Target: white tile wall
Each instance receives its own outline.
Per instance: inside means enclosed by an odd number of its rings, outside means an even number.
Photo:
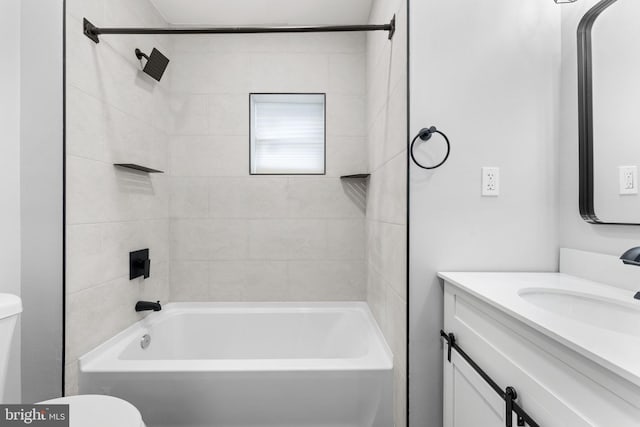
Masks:
[[[289,289],[292,284],[289,273],[289,263],[264,261],[257,261],[244,264],[245,275],[244,300],[281,301],[293,298],[294,300],[296,295],[292,295]],[[217,280],[213,276],[211,280]],[[313,299],[310,296],[303,297]]]
[[[354,82],[353,76],[363,72],[365,68],[365,53],[359,54],[334,54],[329,57],[329,85],[335,93],[347,95],[365,95],[366,83],[366,79],[359,79]]]
[[[222,135],[246,135],[249,127],[249,112],[248,101],[249,95],[245,93],[237,94],[226,94],[211,94],[208,98],[208,117],[211,133]]]
[[[352,183],[334,178],[304,178],[300,179],[291,179],[289,185],[289,212],[292,217],[303,218],[315,217],[328,218],[360,218],[364,216],[364,210],[360,201],[354,196],[350,190]]]
[[[327,131],[328,135],[351,136],[361,136],[366,134],[366,119],[365,100],[362,96],[356,95],[338,95],[327,98]]]
[[[176,218],[207,218],[209,211],[209,202],[208,197],[210,185],[209,186],[210,178],[204,177],[172,177],[170,181],[169,210],[170,216]]]
[[[244,299],[246,293],[245,289],[249,284],[248,279],[249,271],[252,267],[252,263],[245,261],[213,261],[208,264],[208,273],[207,280],[208,292],[207,299],[215,301],[240,301]],[[256,280],[261,280],[268,275],[265,274],[257,276]],[[282,282],[286,284],[286,271],[282,278]],[[281,262],[271,264],[276,266],[285,264]],[[182,286],[175,282],[176,286]],[[257,287],[257,282],[253,284]]]
[[[179,135],[171,138],[169,146],[169,170],[173,176],[247,176],[249,169],[248,146],[249,146],[248,137],[236,136],[214,136],[210,135],[184,136]]]
[[[169,147],[171,237],[171,297],[175,300],[361,300],[366,299],[365,260],[365,228],[366,188],[360,183],[341,182],[339,175],[367,172],[365,88],[365,36],[351,34],[317,34],[289,36],[277,35],[257,36],[173,37],[172,111],[174,118]],[[249,176],[249,96],[250,92],[327,92],[327,176]]]
[[[248,89],[253,92],[326,92],[329,88],[329,55],[308,53],[283,53],[269,52],[267,53],[254,53],[249,56],[250,64],[249,80],[250,84]]]
[[[289,210],[288,195],[289,181],[288,177],[270,177],[262,176],[250,177],[211,177],[208,196],[209,204],[209,213],[210,217],[231,218],[287,218]],[[244,172],[248,175],[248,171]]]
[[[374,0],[370,18],[371,22],[385,21],[396,13],[397,29],[392,42],[373,33],[367,37],[367,92],[366,115],[369,163],[372,174],[369,184],[366,215],[367,253],[367,300],[394,354],[394,419],[396,427],[406,426],[406,403],[407,293],[407,126],[406,0]]]
[[[172,126],[172,133],[182,135],[205,135],[209,133],[209,117],[208,113],[209,103],[209,97],[206,95],[196,95],[187,94],[183,95],[174,95],[171,100]]]
[[[332,144],[327,149],[326,170],[327,176],[336,177],[352,174],[355,171],[369,171],[367,139],[365,137],[343,136],[331,136]]]
[[[316,219],[278,219],[272,220],[249,220],[249,258],[260,260],[294,260],[298,259],[307,260],[325,259],[327,255],[327,226],[325,221]]]
[[[355,300],[362,299],[362,295],[365,288],[365,270],[363,261],[302,261],[289,263],[289,269],[290,291],[294,299],[325,300]]]
[[[171,240],[170,240],[172,259],[183,261],[197,261],[220,260],[247,259],[249,252],[249,235],[246,221],[233,219],[172,219],[171,224]]]
[[[204,52],[192,53],[181,53],[175,52],[171,61],[172,73],[172,80],[171,84],[174,94],[200,94],[223,93],[240,93],[247,89],[249,82],[250,56],[238,53],[208,53]]]
[[[155,37],[104,36],[98,46],[81,33],[81,19],[85,16],[98,25],[103,23],[129,25],[165,25],[146,0],[67,0],[67,171],[67,219],[67,295],[66,390],[68,394],[77,394],[77,358],[97,345],[144,316],[133,311],[137,300],[169,300],[169,181],[165,175],[149,175],[115,168],[112,163],[137,163],[157,169],[166,169],[170,126],[169,69],[162,82],[157,83],[139,71],[139,64],[133,53],[136,47],[148,52],[154,46],[168,54],[168,39]],[[129,281],[129,251],[149,248],[152,261],[150,279]]]

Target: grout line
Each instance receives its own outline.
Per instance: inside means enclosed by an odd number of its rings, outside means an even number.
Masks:
[[[379,171],[385,167],[391,162],[401,155],[406,153],[407,152],[407,148],[405,147],[399,152],[393,155],[393,156],[386,160],[380,165],[375,169],[371,171],[372,174]]]
[[[96,101],[105,106],[107,106],[116,110],[124,115],[131,117],[143,122],[147,125],[154,128],[156,130],[169,134],[168,131],[159,128],[152,123],[148,121],[144,118],[138,116],[134,114],[121,109],[120,107],[116,106],[78,86],[78,85],[72,82],[66,82],[66,93],[70,87],[80,92],[86,96],[93,98]]]

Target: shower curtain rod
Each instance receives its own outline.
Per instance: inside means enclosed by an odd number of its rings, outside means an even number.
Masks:
[[[389,24],[375,25],[349,25],[327,26],[301,26],[279,27],[194,27],[158,28],[103,28],[97,27],[85,18],[83,21],[83,30],[85,35],[96,43],[99,43],[99,36],[109,34],[209,34],[246,34],[269,33],[302,33],[325,32],[348,32],[371,31],[387,31],[389,40],[391,40],[394,34],[396,25],[395,14]]]

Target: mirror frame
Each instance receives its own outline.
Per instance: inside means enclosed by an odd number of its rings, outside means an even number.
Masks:
[[[578,92],[579,114],[579,208],[582,218],[586,221],[593,224],[634,225],[640,225],[640,223],[610,222],[600,220],[596,214],[594,204],[594,164],[593,141],[593,99],[592,76],[592,28],[598,17],[609,7],[618,0],[601,0],[584,15],[579,24],[577,32],[578,48]]]

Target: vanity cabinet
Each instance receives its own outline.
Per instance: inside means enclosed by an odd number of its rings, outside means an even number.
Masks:
[[[444,332],[455,334],[456,342],[467,355],[503,389],[511,385],[518,393],[517,403],[542,427],[640,427],[640,387],[581,354],[579,350],[569,348],[557,340],[550,331],[541,331],[520,320],[516,314],[496,306],[486,299],[471,292],[458,280],[453,285],[444,272],[445,287],[444,302]],[[451,363],[448,359],[448,345],[443,339],[444,391],[444,427],[505,427],[505,402],[454,348],[451,352]],[[513,415],[513,426],[518,426],[517,418]]]

